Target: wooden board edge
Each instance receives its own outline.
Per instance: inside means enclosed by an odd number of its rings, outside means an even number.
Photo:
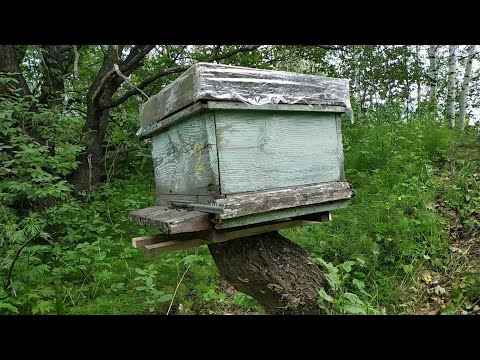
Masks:
[[[200,239],[193,239],[191,240],[171,240],[155,244],[147,245],[145,247],[145,256],[150,257],[164,254],[176,251],[185,250],[207,244],[210,242],[208,240]]]

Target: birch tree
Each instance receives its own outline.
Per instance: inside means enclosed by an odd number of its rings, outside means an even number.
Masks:
[[[430,88],[429,93],[429,101],[432,103],[436,102],[437,92],[437,50],[438,49],[437,45],[430,45],[428,50],[429,66],[429,76],[428,74]]]
[[[447,97],[447,116],[450,121],[451,127],[454,128],[455,126],[455,96],[456,74],[456,53],[457,45],[449,45],[448,70],[448,74]]]
[[[465,123],[465,118],[468,95],[469,90],[473,59],[475,55],[476,47],[475,45],[469,45],[468,51],[467,62],[465,68],[465,72],[461,88],[459,103],[459,127],[462,132],[464,131]]]

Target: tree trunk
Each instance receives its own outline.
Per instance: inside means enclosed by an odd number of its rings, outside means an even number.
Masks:
[[[432,104],[436,103],[437,99],[437,65],[436,61],[437,47],[436,45],[430,45],[429,48],[428,52],[429,64],[429,83],[430,87],[429,92],[429,100]]]
[[[85,147],[85,151],[79,157],[80,164],[73,174],[72,180],[78,190],[93,190],[94,187],[101,183],[104,175],[104,166],[105,156],[103,144],[105,139],[107,127],[109,120],[109,109],[98,112],[93,110],[87,112],[87,117],[85,126],[83,130]]]
[[[420,62],[420,46],[416,44],[416,66],[417,86],[417,114],[420,115],[421,101],[421,92],[420,73],[420,67],[421,69]]]
[[[450,122],[452,128],[456,127],[455,126],[455,97],[456,75],[456,50],[457,46],[453,45],[449,45],[449,64],[448,77],[447,100],[447,115]]]
[[[304,249],[276,232],[261,234],[209,245],[210,251],[221,275],[236,289],[249,295],[256,299],[268,314],[320,314],[321,312],[317,304],[318,290],[325,285],[323,273],[308,255]]]
[[[0,83],[0,94],[12,93],[11,88],[16,88],[21,96],[30,95],[30,91],[25,79],[20,69],[18,56],[17,55],[15,45],[0,45],[0,73],[9,73],[12,78],[16,80],[16,83],[9,86],[5,86]]]
[[[470,45],[468,52],[468,57],[461,89],[459,103],[459,127],[462,132],[464,131],[465,123],[466,108],[468,96],[470,81],[473,59],[476,49],[476,45]]]

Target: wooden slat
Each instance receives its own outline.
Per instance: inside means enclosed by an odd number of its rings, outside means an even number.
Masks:
[[[164,254],[175,251],[184,250],[206,244],[213,243],[223,242],[243,237],[299,226],[314,224],[324,221],[328,221],[328,217],[324,217],[327,213],[323,213],[311,218],[315,221],[299,218],[290,219],[283,221],[266,223],[259,225],[238,227],[230,229],[218,230],[211,230],[196,232],[167,235],[168,234],[161,234],[132,238],[132,244],[134,248],[144,248],[146,256],[154,256]]]
[[[346,182],[331,182],[327,183],[274,190],[255,192],[246,194],[232,195],[222,199],[215,200],[216,203],[224,206],[225,210],[224,214],[217,215],[217,219],[227,219],[282,209],[348,199],[352,197],[353,193],[350,184]]]
[[[215,114],[219,163],[221,192],[226,195],[230,194],[313,184],[335,181],[340,181],[341,173],[341,155],[338,150],[337,124],[334,113],[255,111],[240,111],[218,110]]]
[[[345,200],[330,202],[297,207],[282,209],[261,213],[252,214],[240,217],[221,220],[214,226],[218,229],[222,229],[233,228],[248,225],[259,224],[267,222],[282,220],[289,218],[297,218],[304,215],[335,210],[346,207],[347,203]]]
[[[137,135],[141,138],[145,138],[150,137],[159,132],[164,131],[168,127],[175,123],[193,115],[201,111],[205,110],[206,106],[204,103],[196,103],[192,105],[167,117],[160,121],[155,122],[155,120],[152,116],[149,124],[144,125],[137,131]]]
[[[160,235],[145,236],[132,238],[132,246],[135,248],[140,248],[145,246],[169,240],[167,236],[163,234],[158,234]]]
[[[168,234],[174,234],[200,231],[209,229],[213,227],[212,223],[209,219],[209,214],[196,211],[189,211],[181,209],[173,209],[161,206],[157,206],[134,211],[129,214],[129,219],[132,221],[142,225],[162,230],[163,231]]]
[[[145,247],[145,256],[154,256],[163,254],[175,251],[184,250],[191,248],[200,246],[209,243],[209,240],[196,239],[191,240],[187,240],[183,241],[177,240],[173,240],[162,242],[157,244],[147,245]]]

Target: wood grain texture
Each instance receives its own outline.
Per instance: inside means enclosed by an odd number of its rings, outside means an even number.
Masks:
[[[153,96],[141,106],[139,115],[141,126],[143,127],[163,119],[169,115],[174,113],[194,103],[193,95],[196,93],[195,89],[195,67],[191,67],[179,77],[164,88],[157,94]]]
[[[340,200],[345,200],[351,198],[354,194],[349,183],[345,182],[331,182],[327,183],[296,187],[262,191],[227,196],[226,198],[218,199],[215,202],[219,205],[223,205],[226,213],[217,215],[219,219],[225,219],[243,216],[253,213],[260,213],[280,209],[315,204]]]
[[[218,185],[218,164],[211,164],[212,158],[216,158],[217,152],[215,138],[210,136],[207,130],[207,119],[210,127],[211,125],[213,113],[203,113],[196,116],[189,117],[169,128],[165,131],[156,135],[152,139],[152,153],[156,182],[157,194],[212,195],[212,186]]]
[[[340,180],[341,172],[336,120],[334,113],[279,112],[241,111],[217,110],[215,114],[220,171],[220,182],[222,194],[228,194],[320,183]]]
[[[348,202],[344,200],[311,205],[287,208],[262,213],[252,214],[240,217],[227,219],[218,219],[215,225],[215,229],[224,229],[238,227],[247,225],[256,224],[279,220],[283,220],[292,218],[296,218],[304,215],[330,211],[346,207]]]
[[[144,226],[155,228],[161,230],[167,234],[176,234],[180,233],[201,231],[211,229],[213,225],[209,218],[209,214],[195,211],[190,211],[178,209],[174,209],[158,206],[133,211],[129,215],[129,220]]]
[[[343,139],[342,136],[342,129],[341,125],[342,123],[341,114],[336,114],[335,117],[336,121],[337,137],[337,154],[339,163],[340,173],[340,180],[345,182],[344,162]]]
[[[353,192],[349,183],[345,182],[330,182],[328,183],[264,191],[245,194],[231,195],[225,198],[214,200],[219,205],[223,205],[226,213],[217,215],[217,219],[228,219],[253,214],[288,208],[348,199],[353,196]]]
[[[176,123],[203,111],[206,109],[206,104],[200,103],[195,103],[195,104],[173,114],[162,120],[156,122],[154,121],[148,124],[142,125],[140,129],[135,134],[141,138],[145,138],[150,137],[155,134],[165,130],[168,127]]]

